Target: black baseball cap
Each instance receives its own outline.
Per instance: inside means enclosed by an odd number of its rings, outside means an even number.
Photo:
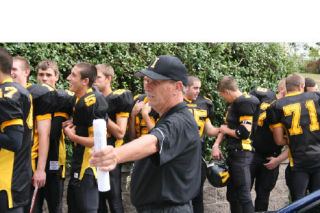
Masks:
[[[161,56],[158,56],[151,62],[146,70],[137,71],[134,75],[137,76],[146,76],[152,79],[157,80],[167,80],[182,81],[182,82],[186,87],[187,83],[188,71],[186,67],[183,64],[180,59],[174,56],[163,55],[159,55]]]

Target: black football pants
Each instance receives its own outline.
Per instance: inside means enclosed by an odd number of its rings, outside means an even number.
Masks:
[[[64,187],[64,179],[60,176],[61,172],[56,172],[58,173],[47,173],[46,180],[46,185],[38,190],[37,198],[35,202],[34,213],[42,213],[44,199],[46,199],[48,207],[49,212],[52,213],[62,213],[62,199]]]
[[[122,201],[121,179],[121,165],[118,164],[115,169],[109,172],[110,178],[110,187],[111,187],[110,191],[106,192],[99,192],[99,207],[98,212],[100,213],[104,213],[108,212],[108,209],[106,204],[106,200],[108,200],[108,202],[110,209],[111,213],[123,213],[124,211]]]
[[[294,201],[299,199],[305,196],[308,188],[310,192],[313,192],[319,189],[320,189],[320,169],[318,168],[319,169],[304,171],[290,171],[291,177],[290,176],[291,182],[290,189],[292,196],[292,200]]]
[[[67,197],[68,209],[68,213],[96,213],[98,209],[99,194],[98,192],[97,181],[93,175],[89,174],[85,174],[82,179],[81,181],[72,177],[71,178],[68,187]]]
[[[267,163],[268,161],[265,156],[262,155],[258,153],[254,153],[254,155],[251,167],[251,176],[252,180],[251,183],[253,184],[255,178],[255,189],[256,193],[255,206],[255,211],[267,211],[268,209],[269,199],[270,193],[276,184],[277,179],[279,174],[279,166],[272,170],[267,169],[263,164]]]
[[[193,209],[190,203],[185,203],[187,204],[183,204],[179,205],[180,204],[175,205],[159,207],[151,207],[141,208],[137,208],[137,212],[140,213],[193,213]]]
[[[8,204],[8,200],[7,193],[5,191],[1,191],[0,194],[0,212],[3,213],[23,213],[24,211],[24,207],[18,207],[9,209]]]
[[[232,213],[254,213],[254,208],[252,202],[250,190],[251,186],[251,181],[250,166],[252,162],[253,157],[253,153],[249,151],[229,151],[227,161],[229,167],[230,179],[227,185],[227,200],[229,201],[231,210]]]

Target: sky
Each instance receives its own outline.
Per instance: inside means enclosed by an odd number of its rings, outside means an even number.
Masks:
[[[93,0],[89,1],[79,0],[64,0],[46,1],[30,0],[26,1],[20,0],[1,1],[0,5],[2,9],[0,15],[1,25],[0,42],[272,42],[316,42],[320,40],[319,17],[319,4],[316,0],[303,1],[271,0],[267,1],[261,0],[226,0],[222,1],[208,0],[189,1],[171,0],[152,1],[148,0],[127,0],[107,1]]]

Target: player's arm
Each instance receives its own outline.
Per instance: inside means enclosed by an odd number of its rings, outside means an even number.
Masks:
[[[286,147],[286,149],[277,157],[269,157],[266,159],[270,161],[269,162],[264,164],[264,167],[265,165],[267,169],[271,170],[275,168],[281,163],[288,158],[288,147]]]
[[[158,150],[158,140],[156,136],[149,134],[147,134],[119,147],[115,148],[112,146],[108,146],[100,151],[96,151],[92,152],[92,157],[89,161],[91,166],[100,167],[99,169],[105,171],[109,171],[115,168],[118,163],[122,163],[136,160],[144,158],[157,152]]]
[[[219,160],[222,156],[223,157],[222,153],[220,149],[220,144],[222,143],[224,136],[224,134],[223,133],[219,133],[212,147],[212,155],[213,159]]]
[[[123,139],[125,134],[128,121],[128,117],[123,117],[121,116],[116,118],[116,123],[114,122],[109,118],[108,121],[108,127],[107,125],[108,130],[117,140],[121,140]]]
[[[13,126],[8,126],[10,127],[6,127],[3,132],[0,132],[0,149],[2,148],[15,152],[19,151],[22,145],[23,135],[23,131],[21,131],[17,129]]]
[[[63,128],[64,134],[72,141],[86,147],[90,147],[90,148],[94,146],[94,138],[92,137],[85,137],[77,135],[76,134],[76,126],[74,125],[73,124],[71,120],[69,120],[64,122],[63,122],[62,126]]]
[[[226,125],[221,125],[220,127],[220,131],[224,134],[226,134],[232,137],[239,139],[248,139],[250,135],[251,129],[252,128],[251,121],[249,120],[244,120],[239,126],[237,129],[231,129]]]
[[[37,126],[39,141],[38,156],[38,160],[36,169],[33,176],[34,185],[38,185],[38,187],[42,187],[45,185],[46,177],[45,169],[46,165],[49,148],[50,135],[51,123],[51,119],[46,119],[42,120],[37,120]]]
[[[273,129],[273,134],[274,140],[277,145],[282,145],[282,146],[287,144],[287,140],[284,136],[284,131],[282,126],[278,126],[274,128]]]
[[[151,108],[148,103],[145,103],[142,108],[141,111],[141,113],[142,117],[146,124],[146,126],[148,130],[149,131],[154,128],[155,125],[150,118],[149,113],[151,112]]]
[[[220,128],[214,127],[211,123],[209,119],[205,124],[204,129],[205,132],[207,136],[214,137],[218,135],[220,131]]]
[[[142,108],[142,103],[144,102],[140,102],[138,99],[132,109],[131,114],[130,112],[129,127],[129,136],[131,140],[135,139],[137,137],[136,135],[136,131],[135,127],[136,123],[136,116],[140,113]]]

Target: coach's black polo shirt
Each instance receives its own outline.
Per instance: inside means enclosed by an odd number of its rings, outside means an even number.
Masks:
[[[156,153],[143,159],[136,161],[133,169],[131,187],[131,200],[134,206],[138,208],[148,206],[165,206],[173,204],[183,204],[194,198],[198,193],[200,188],[201,160],[201,140],[199,134],[197,123],[188,109],[185,103],[180,103],[172,108],[160,118],[156,125],[149,133],[157,137],[159,151]]]

